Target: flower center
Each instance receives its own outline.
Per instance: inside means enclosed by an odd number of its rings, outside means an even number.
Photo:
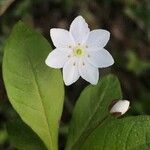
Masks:
[[[74,51],[74,55],[77,56],[83,56],[84,54],[84,50],[80,48],[76,48]]]

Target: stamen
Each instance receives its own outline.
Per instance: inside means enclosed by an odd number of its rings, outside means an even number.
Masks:
[[[76,47],[74,50],[74,55],[78,57],[83,56],[85,54],[84,49],[80,48],[81,47]]]
[[[81,45],[81,43],[78,43],[78,45]]]
[[[69,49],[70,48],[73,46],[69,45]]]
[[[85,47],[88,48],[87,44]]]
[[[76,49],[76,53],[77,55],[81,55],[82,53],[82,49]]]
[[[83,67],[85,65],[84,61],[83,63]]]
[[[70,56],[72,55],[68,55],[68,58],[72,57]]]
[[[73,65],[75,66],[76,64],[74,61]]]
[[[89,57],[90,57],[89,53],[88,56]]]

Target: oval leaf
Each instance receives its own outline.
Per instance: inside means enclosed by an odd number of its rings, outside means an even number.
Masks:
[[[150,117],[146,116],[140,116],[136,117],[131,117],[120,119],[110,121],[106,122],[101,126],[98,126],[87,139],[83,145],[80,149],[83,150],[108,150],[149,150],[150,148]]]
[[[61,116],[62,110],[63,105],[64,93],[63,81],[61,76],[60,71],[51,69],[45,65],[45,60],[47,56],[51,49],[49,44],[42,36],[42,35],[27,27],[23,23],[19,22],[14,28],[10,37],[6,45],[4,53],[3,66],[3,76],[8,96],[11,103],[16,110],[19,114],[24,122],[33,129],[33,130],[43,141],[49,150],[57,150],[57,145],[59,121]]]
[[[82,92],[76,104],[70,126],[69,135],[66,149],[69,150],[76,150],[80,148],[82,144],[96,126],[104,121],[106,117],[109,113],[108,108],[112,100],[123,98],[122,97],[120,85],[118,80],[115,76],[111,75],[108,75],[100,80],[100,82],[95,86],[90,85]]]

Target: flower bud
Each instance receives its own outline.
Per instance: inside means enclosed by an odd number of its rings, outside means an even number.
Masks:
[[[123,115],[124,114],[128,111],[130,103],[128,100],[117,100],[119,101],[114,101],[112,102],[110,107],[112,107],[108,110],[110,110],[110,113],[118,117],[119,116]]]

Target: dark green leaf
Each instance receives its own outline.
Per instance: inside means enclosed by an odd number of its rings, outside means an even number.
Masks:
[[[9,136],[10,139],[13,144],[17,149],[22,150],[46,150],[46,148],[43,143],[35,133],[24,123],[23,122],[20,118],[18,118],[12,121],[7,124],[7,129]]]
[[[87,139],[81,148],[81,150],[127,150],[149,150],[150,148],[150,117],[146,116],[140,116],[136,117],[131,117],[120,119],[106,121],[103,125],[97,127]]]
[[[79,149],[83,142],[96,126],[104,121],[106,117],[109,113],[108,108],[112,100],[123,98],[122,97],[120,86],[118,79],[114,76],[112,75],[108,75],[100,80],[100,82],[95,86],[89,85],[81,94],[81,95],[78,100],[73,113],[72,122],[71,120],[69,135],[67,145],[67,150],[75,150]]]

